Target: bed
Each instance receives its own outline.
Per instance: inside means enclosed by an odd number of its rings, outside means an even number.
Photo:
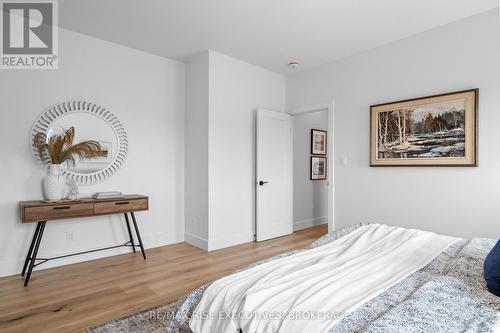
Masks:
[[[483,274],[484,258],[495,244],[495,240],[478,238],[470,240],[458,239],[414,230],[370,224],[358,224],[328,234],[313,242],[309,248],[290,252],[253,264],[220,279],[196,289],[183,297],[174,318],[168,325],[167,333],[182,332],[244,332],[329,332],[500,332],[500,298],[490,293],[485,284]],[[381,231],[397,236],[390,242],[372,237]],[[254,314],[249,317],[233,316],[241,312]],[[361,261],[357,258],[365,255],[368,247],[370,255]],[[277,317],[270,309],[277,309],[276,313],[287,313]],[[266,313],[265,317],[255,316],[255,312]],[[367,234],[371,235],[368,242],[361,237]],[[222,317],[216,310],[224,309]],[[293,309],[315,311],[289,311]],[[401,238],[405,238],[404,242],[397,243]],[[301,272],[294,276],[294,271]],[[288,287],[282,288],[288,282]]]

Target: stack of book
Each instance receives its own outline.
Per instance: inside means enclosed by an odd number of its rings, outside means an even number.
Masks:
[[[110,192],[99,192],[95,193],[92,197],[94,199],[110,199],[123,198],[124,196],[121,192],[117,191],[114,191]]]

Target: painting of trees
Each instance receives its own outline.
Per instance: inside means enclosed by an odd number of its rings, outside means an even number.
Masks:
[[[477,132],[476,125],[478,88],[469,90],[375,105],[371,105],[371,128],[370,166],[431,166],[438,165],[477,166]]]
[[[413,135],[414,127],[413,115],[414,109],[410,108],[403,109],[399,109],[378,113],[378,137],[379,151],[385,151],[390,146],[397,145],[401,146],[407,143],[410,136]]]
[[[419,106],[414,107],[398,108],[377,113],[377,147],[378,155],[383,158],[408,158],[438,156],[460,156],[464,154],[463,141],[464,143],[465,113],[465,109],[454,106],[434,108],[427,105],[423,107]]]
[[[458,128],[464,128],[465,124],[465,110],[453,110],[434,116],[430,112],[426,115],[422,122],[415,124],[417,132],[428,133],[447,131]]]

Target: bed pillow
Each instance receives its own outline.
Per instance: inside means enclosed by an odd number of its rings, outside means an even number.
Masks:
[[[485,259],[484,266],[484,277],[486,281],[488,289],[490,292],[500,297],[500,239],[492,249]]]

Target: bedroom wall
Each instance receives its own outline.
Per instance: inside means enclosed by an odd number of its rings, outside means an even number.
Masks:
[[[383,223],[434,231],[440,233],[465,237],[481,236],[498,238],[500,209],[498,202],[500,195],[500,153],[499,149],[500,135],[498,128],[500,121],[500,32],[498,9],[457,22],[351,57],[305,71],[287,76],[287,109],[294,109],[305,105],[334,100],[335,104],[335,190],[335,228],[362,222]],[[369,106],[374,104],[476,87],[480,88],[479,129],[479,168],[423,168],[415,167],[393,168],[369,168]],[[347,166],[340,162],[347,156]]]
[[[209,251],[247,242],[253,241],[254,214],[255,166],[254,152],[255,132],[255,112],[258,107],[285,112],[285,80],[283,76],[211,50],[200,54],[187,63],[186,124],[186,225],[185,241],[189,243]],[[198,158],[187,157],[198,153]]]
[[[255,116],[257,107],[284,112],[285,108],[285,78],[281,75],[216,52],[210,51],[210,99],[211,109],[210,114],[209,145],[210,149],[209,162],[210,234],[209,249],[213,250],[252,241],[253,235],[255,204],[255,162],[254,153],[255,131]]]
[[[1,184],[0,189],[0,214],[2,221],[0,236],[0,275],[19,274],[36,224],[20,224],[17,201],[42,198],[41,181],[44,173],[31,157],[28,138],[31,125],[40,112],[52,104],[69,99],[88,99],[107,107],[119,117],[129,135],[129,155],[122,169],[115,175],[101,184],[80,188],[81,195],[89,195],[98,191],[118,190],[127,193],[141,193],[150,196],[150,211],[137,214],[144,244],[148,248],[184,241],[184,64],[108,42],[60,29],[60,68],[56,70],[3,70],[0,74],[0,135],[2,158],[0,165]],[[48,222],[39,254],[45,256],[51,256],[92,249],[126,241],[126,230],[121,216],[99,217],[101,218]],[[125,249],[95,253],[51,262],[40,267],[44,268],[130,251]],[[74,241],[66,241],[66,232],[73,232]]]
[[[185,154],[185,240],[190,243],[203,248],[208,237],[208,158],[209,102],[209,60],[208,51],[192,57],[186,64],[186,91],[185,150],[190,153]]]
[[[293,116],[293,204],[293,216],[294,230],[298,230],[318,225],[327,223],[328,219],[328,186],[327,188],[328,180],[310,180],[311,135],[311,129],[316,129],[327,130],[328,118],[328,112],[326,110],[309,113],[296,115]]]

